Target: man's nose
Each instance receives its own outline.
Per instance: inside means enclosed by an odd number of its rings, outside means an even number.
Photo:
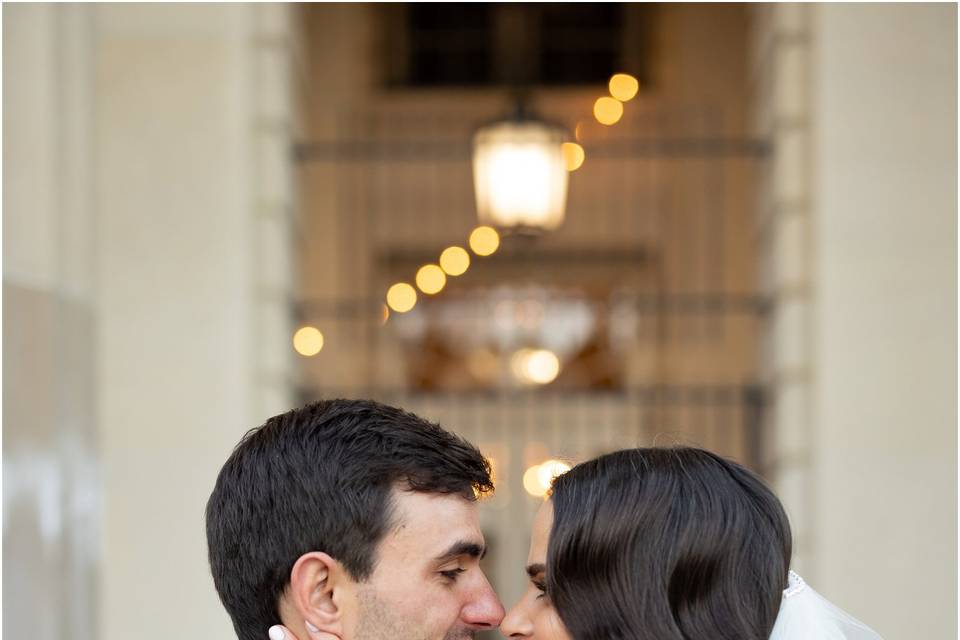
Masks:
[[[462,618],[465,623],[478,629],[495,628],[499,626],[504,616],[504,608],[485,576],[481,576],[480,584],[470,601],[462,610]]]

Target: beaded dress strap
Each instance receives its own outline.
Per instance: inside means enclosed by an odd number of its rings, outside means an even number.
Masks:
[[[806,587],[806,583],[798,574],[791,570],[788,575],[788,587],[783,592],[783,598],[789,598],[803,591]]]

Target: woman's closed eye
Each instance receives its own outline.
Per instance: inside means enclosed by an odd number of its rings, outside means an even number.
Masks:
[[[538,599],[545,598],[547,595],[546,590],[546,586],[544,581],[536,579],[531,580],[531,582],[541,593],[537,596]]]

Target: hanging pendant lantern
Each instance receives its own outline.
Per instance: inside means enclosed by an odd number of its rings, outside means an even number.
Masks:
[[[473,168],[478,217],[481,224],[516,233],[536,234],[555,229],[563,223],[566,205],[568,176],[561,145],[568,139],[567,132],[561,127],[521,115],[516,118],[496,122],[479,129],[473,138]]]

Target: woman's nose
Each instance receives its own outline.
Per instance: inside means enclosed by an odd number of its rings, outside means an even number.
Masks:
[[[531,621],[525,610],[523,597],[507,612],[500,625],[501,632],[504,636],[512,638],[518,638],[529,637],[533,635],[533,626]]]

